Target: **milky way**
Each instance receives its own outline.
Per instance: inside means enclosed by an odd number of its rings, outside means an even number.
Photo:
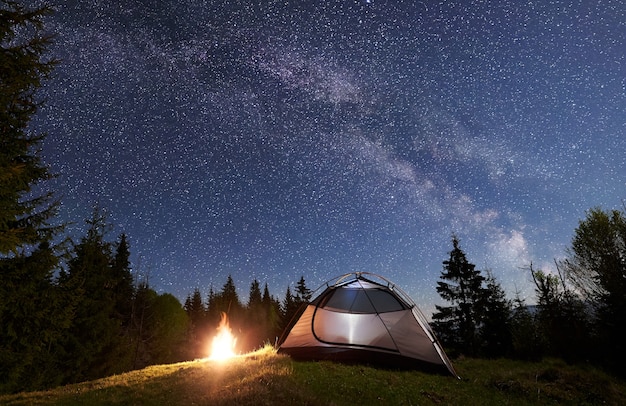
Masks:
[[[62,1],[48,26],[57,35],[52,53],[63,61],[42,91],[48,101],[33,124],[48,132],[42,156],[59,177],[52,186],[63,200],[61,219],[78,222],[67,230],[78,237],[95,202],[107,210],[114,234],[128,233],[133,255],[133,272],[149,276],[154,288],[183,298],[195,289],[221,288],[230,273],[245,299],[252,278],[268,283],[272,293],[279,297],[303,275],[312,289],[338,274],[355,271],[376,272],[400,284],[428,314],[439,299],[434,289],[455,232],[470,261],[482,269],[491,269],[512,296],[517,289],[533,300],[527,273],[520,269],[531,264],[550,271],[565,252],[577,223],[591,207],[620,208],[626,195],[625,7],[622,1],[532,2],[429,2],[355,1],[327,2],[99,1]]]

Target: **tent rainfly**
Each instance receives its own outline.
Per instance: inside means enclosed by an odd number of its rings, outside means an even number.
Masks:
[[[371,273],[360,272],[342,275],[329,281],[316,291],[326,288],[308,304],[295,323],[284,332],[277,352],[288,354],[294,359],[311,360],[331,360],[343,362],[371,363],[393,367],[419,369],[448,374],[458,377],[451,363],[433,333],[424,316],[407,294],[383,277]]]

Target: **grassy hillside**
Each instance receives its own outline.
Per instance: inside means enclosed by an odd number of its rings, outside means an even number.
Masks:
[[[457,404],[461,405],[594,404],[621,405],[626,397],[626,383],[591,368],[569,366],[560,361],[546,361],[539,364],[504,360],[491,361],[468,359],[454,363],[462,379],[458,380],[452,377],[432,375],[414,371],[391,371],[362,366],[350,366],[324,362],[296,362],[269,349],[266,349],[222,363],[206,360],[149,367],[145,369],[94,381],[61,387],[49,391],[25,393],[0,397],[0,405],[85,405],[111,404],[130,405],[264,405],[288,404],[309,405],[375,405],[402,405]]]

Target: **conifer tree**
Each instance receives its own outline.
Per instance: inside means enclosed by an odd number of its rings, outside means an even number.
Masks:
[[[271,306],[273,297],[271,296],[269,290],[268,285],[269,284],[265,283],[264,288],[262,299],[262,301],[263,305],[267,307]]]
[[[185,303],[185,309],[189,317],[191,323],[194,329],[198,329],[203,327],[204,325],[206,309],[202,301],[202,297],[199,289],[195,288],[192,297]]]
[[[223,287],[220,295],[223,302],[226,306],[226,313],[231,312],[237,310],[241,307],[241,303],[239,299],[234,281],[231,275],[229,275],[226,282]]]
[[[287,327],[294,317],[297,312],[299,305],[295,300],[293,295],[289,286],[288,286],[286,290],[285,298],[283,299],[282,306],[282,326],[283,328]]]
[[[248,311],[253,311],[256,309],[260,309],[262,304],[262,300],[263,300],[258,280],[254,279],[251,285],[249,294],[249,298],[247,308],[248,306]]]
[[[195,288],[191,297],[188,297],[185,303],[184,307],[189,319],[189,331],[188,338],[190,342],[189,345],[189,350],[191,353],[193,358],[206,356],[204,346],[204,341],[208,333],[207,328],[207,311],[202,301],[202,297],[199,289]]]
[[[52,275],[59,262],[51,240],[62,228],[52,224],[58,207],[52,192],[38,192],[33,189],[34,185],[45,186],[45,181],[51,178],[48,168],[42,163],[38,150],[44,135],[36,133],[28,124],[40,105],[36,95],[41,83],[52,71],[56,62],[45,57],[52,38],[44,33],[44,18],[53,11],[49,6],[23,6],[16,1],[0,0],[0,278],[0,392],[41,388],[58,383],[59,375],[56,371],[56,347],[62,331],[69,321],[71,310],[61,306],[58,291],[52,282]]]
[[[128,325],[131,311],[134,289],[133,277],[131,272],[130,257],[130,248],[127,239],[126,234],[121,234],[115,250],[115,254],[111,268],[111,276],[115,285],[113,287],[117,312],[120,318],[124,320],[124,326]]]
[[[311,291],[306,285],[306,283],[304,277],[305,276],[301,276],[301,277],[297,283],[296,288],[296,300],[299,304],[299,305],[303,303],[307,303],[310,301],[312,292]]]
[[[219,296],[214,290],[212,284],[209,289],[206,308],[207,322],[210,326],[217,326],[220,320],[221,316],[221,311],[219,303]]]
[[[45,242],[38,248],[28,255],[0,259],[0,274],[2,278],[0,285],[0,393],[27,390],[40,389],[61,384],[64,378],[60,363],[62,355],[59,351],[62,339],[73,315],[73,308],[64,305],[62,290],[51,284],[52,270],[58,265],[58,256]]]
[[[126,370],[130,367],[131,348],[122,343],[123,330],[122,326],[128,319],[128,315],[122,315],[117,311],[116,290],[118,281],[113,272],[114,257],[112,244],[104,239],[109,227],[102,211],[96,206],[91,217],[87,220],[88,228],[86,234],[74,248],[74,253],[68,264],[68,273],[64,272],[60,275],[59,282],[66,291],[71,293],[69,300],[75,307],[75,314],[65,345],[70,381],[78,381],[97,378]]]
[[[236,320],[238,323],[243,315],[244,305],[240,302],[234,281],[231,275],[229,275],[221,291],[215,292],[211,286],[208,298],[207,308],[206,310],[211,324],[217,325],[221,317],[221,313],[226,313],[230,321]]]
[[[222,290],[219,295],[220,301],[220,311],[227,314],[231,322],[236,324],[240,323],[243,315],[243,306],[239,298],[234,281],[231,275],[229,275],[225,284],[223,285]]]
[[[136,369],[148,365],[151,359],[148,349],[148,342],[151,338],[149,329],[147,327],[149,323],[150,313],[150,308],[152,297],[157,294],[149,287],[148,277],[137,285],[134,290],[133,308],[131,319],[131,326],[133,347],[132,354],[132,369]],[[186,304],[191,300],[188,296]]]
[[[467,355],[476,355],[479,347],[479,321],[481,316],[484,294],[482,285],[485,279],[472,263],[468,261],[464,252],[460,249],[458,237],[452,236],[453,249],[449,254],[449,259],[443,262],[444,268],[441,275],[442,280],[438,282],[437,291],[443,299],[450,303],[450,306],[442,306],[436,305],[436,311],[433,315],[433,328],[445,345],[452,349]]]
[[[539,332],[537,323],[534,316],[529,309],[525,302],[521,297],[519,292],[517,292],[513,304],[511,324],[512,345],[513,357],[529,360],[539,360],[543,354],[543,350],[544,345],[543,341],[544,337]]]
[[[33,133],[28,124],[40,105],[35,94],[41,84],[41,80],[48,77],[55,65],[56,61],[43,59],[52,38],[44,34],[44,18],[52,12],[52,8],[45,6],[33,9],[26,8],[13,1],[0,0],[0,209],[0,253],[3,257],[9,254],[13,257],[20,255],[26,255],[30,248],[51,240],[59,228],[49,224],[56,213],[58,203],[53,200],[52,192],[31,195],[32,187],[51,178],[48,168],[41,163],[38,148],[45,135]]]
[[[242,343],[246,350],[251,350],[260,346],[267,337],[267,312],[263,305],[263,300],[258,280],[254,279],[251,284],[248,303],[246,309],[246,326],[245,330],[246,338],[246,342]]]
[[[266,315],[267,330],[266,334],[268,339],[272,343],[276,341],[277,337],[280,333],[280,302],[270,295],[270,294],[267,282],[265,285],[262,300],[262,304],[267,316]]]
[[[490,357],[501,357],[511,354],[512,348],[512,304],[506,297],[504,290],[491,272],[487,270],[487,275],[485,279],[483,310],[479,316],[481,354]]]

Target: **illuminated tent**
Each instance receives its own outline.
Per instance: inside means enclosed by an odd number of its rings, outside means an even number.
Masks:
[[[295,323],[283,336],[278,351],[290,355],[293,359],[312,360],[327,360],[380,364],[391,367],[412,368],[433,371],[457,376],[450,361],[436,339],[424,316],[411,299],[401,290],[385,278],[369,273],[351,273],[329,281],[319,289],[326,288],[309,303]]]

